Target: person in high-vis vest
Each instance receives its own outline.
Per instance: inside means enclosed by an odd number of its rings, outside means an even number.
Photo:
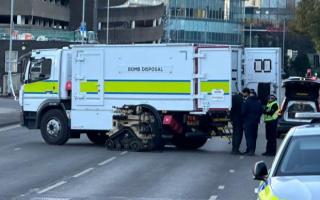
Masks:
[[[278,116],[279,106],[277,102],[277,99],[275,95],[270,95],[268,99],[268,102],[264,110],[264,119],[266,131],[266,137],[267,143],[266,148],[266,152],[261,155],[268,156],[275,156],[277,149],[277,130]]]

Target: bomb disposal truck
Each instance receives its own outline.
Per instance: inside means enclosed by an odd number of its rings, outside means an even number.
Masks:
[[[40,129],[44,141],[49,144],[60,145],[64,144],[71,138],[78,138],[84,133],[94,144],[105,144],[110,149],[116,150],[125,149],[140,151],[157,149],[168,143],[173,144],[180,148],[195,149],[202,146],[217,128],[215,120],[226,116],[231,107],[232,93],[241,90],[245,85],[245,69],[243,55],[245,51],[241,47],[227,46],[204,46],[188,44],[158,44],[156,45],[119,45],[115,46],[99,45],[77,45],[62,49],[34,50],[26,67],[24,78],[24,83],[20,91],[20,104],[22,108],[22,124],[31,129]],[[263,60],[268,59],[268,73],[280,67],[277,59],[270,58],[267,54],[258,54],[259,58],[250,57],[250,61],[255,59],[259,61],[255,64],[251,63],[253,69],[257,69],[256,73],[263,74]],[[263,49],[270,52],[274,55],[274,49]],[[250,83],[255,82],[251,76]]]

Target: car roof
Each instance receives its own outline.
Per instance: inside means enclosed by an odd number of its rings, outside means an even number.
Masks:
[[[294,137],[297,136],[320,136],[320,123],[314,123],[316,124],[311,124],[300,126],[294,127],[293,129],[289,134]]]

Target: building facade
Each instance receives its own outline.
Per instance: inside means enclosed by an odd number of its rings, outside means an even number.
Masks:
[[[41,41],[54,40],[65,41],[69,40],[74,40],[74,32],[67,32],[69,25],[70,17],[70,13],[69,0],[15,0],[14,3],[14,18],[13,16],[15,26],[14,31],[11,33],[14,40],[36,40]],[[9,29],[10,23],[10,16],[11,0],[2,0],[0,8],[0,39],[5,40],[10,38],[10,33]]]
[[[46,27],[61,29],[67,29],[69,21],[70,14],[69,5],[69,0],[15,0],[14,17],[15,24],[20,25]],[[0,24],[10,24],[10,8],[11,0],[2,0],[0,10]]]
[[[98,36],[100,42],[103,43],[115,44],[146,43],[160,43],[164,32],[164,27],[162,22],[162,18],[165,12],[165,6],[161,1],[157,0],[129,0],[117,5],[110,6],[110,8],[108,9],[107,2],[106,0],[100,0],[97,10]],[[109,27],[107,27],[108,17],[108,10],[110,12],[109,17]],[[108,42],[107,39],[107,30],[109,30],[108,33]]]
[[[238,0],[164,0],[167,6],[166,23],[166,35],[165,40],[168,42],[180,42],[203,43],[226,44],[241,44],[242,40],[242,27],[244,16],[244,1]]]
[[[59,48],[74,43],[81,42],[81,36],[79,32],[80,24],[82,20],[82,0],[15,0],[14,9],[14,29],[10,34],[10,16],[11,0],[1,0],[0,13],[0,42],[1,46],[0,53],[0,94],[6,94],[8,90],[6,84],[7,80],[8,56],[9,43],[10,35],[13,39],[13,51],[11,55],[11,62],[13,66],[12,72],[16,90],[23,70],[18,67],[18,58],[30,50],[40,48]],[[96,33],[98,33],[100,43],[107,43],[106,37],[107,29],[107,16],[109,16],[109,26],[108,33],[109,37],[108,44],[114,44],[151,43],[160,43],[163,36],[164,30],[162,19],[165,12],[165,7],[162,1],[154,0],[110,0],[110,6],[108,10],[108,0],[86,0],[85,11],[85,20],[87,27],[87,42],[96,42]]]
[[[35,48],[48,48],[61,47],[69,44],[70,41],[75,42],[75,35],[73,31],[68,31],[70,18],[70,13],[69,0],[15,0],[14,3],[13,15],[14,27],[11,33],[10,30],[11,0],[2,0],[0,8],[0,90],[0,95],[8,93],[7,86],[7,75],[9,63],[9,42],[10,36],[13,40],[13,50],[11,54],[11,70],[13,73],[13,78],[14,88],[18,90],[20,83],[20,79],[22,75],[23,69],[20,68],[18,64],[18,58],[27,52]]]
[[[252,0],[246,3],[246,18],[245,23],[246,29],[246,46],[282,46],[284,34],[287,30],[287,26],[290,21],[294,18],[295,14],[295,9],[299,1],[300,0]]]
[[[165,5],[159,0],[110,0],[108,9],[108,0],[86,0],[85,20],[88,30],[91,30],[97,33],[99,43],[120,44],[145,43],[153,43],[160,42],[163,35],[164,29],[162,21],[162,18],[165,12]],[[79,0],[70,0],[71,13],[70,22],[70,29],[77,30],[81,22],[82,14],[82,5],[79,4]],[[109,26],[107,26],[108,22],[108,16],[109,18]],[[109,38],[107,42],[107,34]]]

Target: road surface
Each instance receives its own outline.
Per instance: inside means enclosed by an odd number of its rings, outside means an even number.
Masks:
[[[84,136],[80,139],[70,140],[65,146],[51,146],[44,143],[38,130],[29,130],[16,125],[0,129],[0,199],[29,199],[33,200],[50,199],[64,199],[121,200],[131,199],[136,200],[246,200],[255,199],[254,189],[258,183],[252,180],[251,170],[256,161],[264,160],[270,165],[272,158],[260,156],[264,149],[265,142],[262,128],[260,132],[258,144],[257,156],[249,157],[229,154],[231,146],[225,138],[215,138],[211,140],[200,150],[192,151],[184,151],[178,150],[173,147],[167,147],[164,151],[143,153],[109,151],[104,147],[92,145]]]

